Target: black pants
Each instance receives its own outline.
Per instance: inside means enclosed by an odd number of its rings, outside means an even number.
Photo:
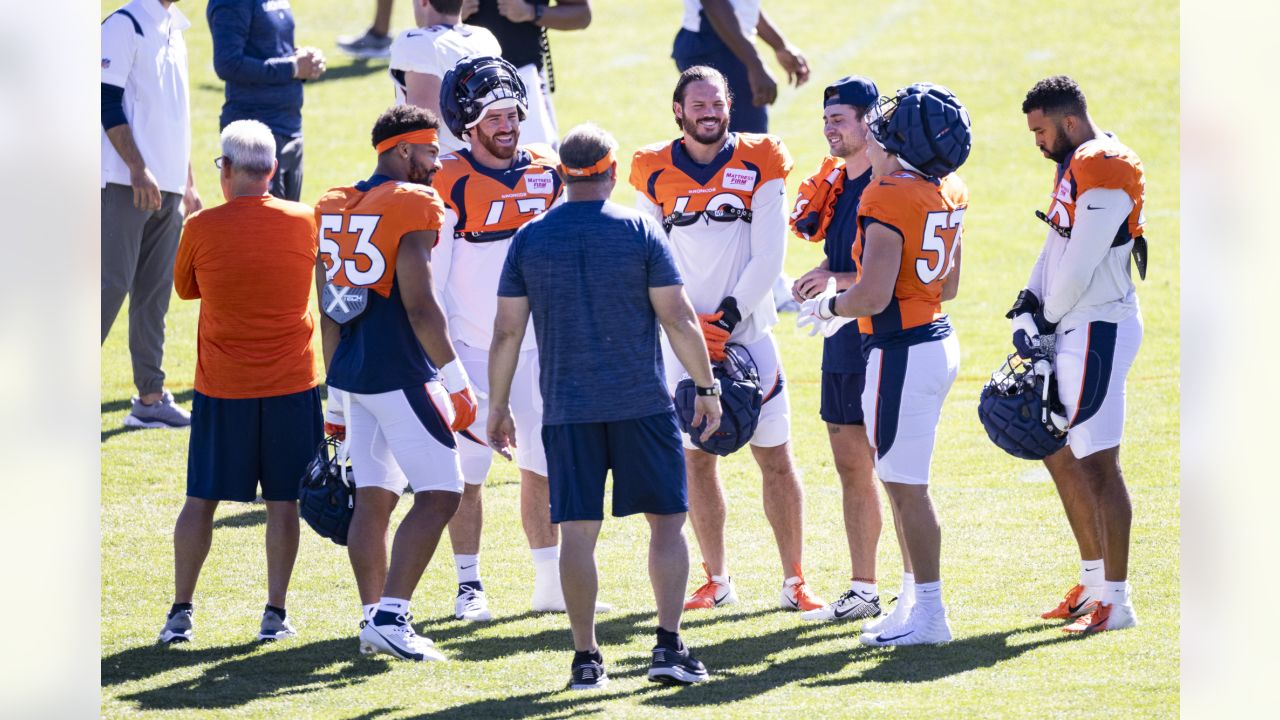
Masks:
[[[297,202],[301,196],[303,177],[303,138],[299,136],[294,138],[277,134],[273,136],[276,143],[278,168],[271,182],[270,193],[279,198]]]

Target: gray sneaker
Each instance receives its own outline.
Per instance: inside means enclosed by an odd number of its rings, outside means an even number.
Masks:
[[[378,35],[371,28],[361,36],[341,36],[336,40],[337,47],[343,52],[358,59],[388,58],[390,54],[390,48],[392,41],[391,35]]]
[[[271,642],[296,636],[296,631],[287,619],[281,618],[274,610],[265,610],[261,622],[260,630],[256,638],[262,642]]]
[[[190,642],[193,635],[192,609],[183,609],[169,615],[163,628],[158,637],[158,644],[169,645]]]
[[[149,405],[143,404],[137,396],[131,399],[131,411],[124,421],[125,427],[138,428],[176,428],[189,427],[191,423],[190,413],[177,405],[171,392],[165,390],[160,401]]]

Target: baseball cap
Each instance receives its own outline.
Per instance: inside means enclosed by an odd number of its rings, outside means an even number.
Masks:
[[[879,98],[878,88],[873,81],[862,76],[845,76],[824,89],[824,107],[834,104],[844,104],[861,107],[875,106]]]

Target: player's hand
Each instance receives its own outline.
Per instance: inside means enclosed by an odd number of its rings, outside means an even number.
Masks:
[[[700,440],[705,443],[718,428],[721,421],[722,409],[719,396],[698,396],[695,398],[694,411],[691,427],[698,428],[705,420],[706,424],[700,436]]]
[[[827,279],[823,292],[804,301],[798,314],[796,323],[798,328],[810,327],[809,336],[813,336],[820,332],[826,337],[830,337],[846,324],[854,319],[836,316],[833,309],[833,301],[839,294],[836,285],[836,279],[832,276]]]
[[[726,359],[725,346],[732,333],[721,325],[724,314],[723,310],[710,314],[698,314],[701,327],[707,347],[709,358],[714,362],[720,362]]]
[[[775,50],[775,55],[780,65],[787,73],[789,81],[797,88],[809,80],[810,70],[805,58],[799,49],[793,46],[787,45],[782,48]]]
[[[833,279],[835,274],[830,271],[822,268],[814,268],[802,276],[793,283],[792,290],[793,299],[801,303],[808,299],[813,297],[821,292],[829,279]]]
[[[489,409],[487,427],[487,439],[491,448],[508,460],[513,460],[512,450],[516,448],[516,429],[509,405],[499,407],[491,405]]]
[[[156,179],[149,169],[144,166],[138,171],[131,171],[130,181],[133,192],[133,203],[135,208],[146,211],[158,211],[161,207],[161,194]]]
[[[458,432],[464,430],[474,423],[478,407],[476,397],[470,386],[469,378],[461,362],[455,358],[440,369],[441,380],[445,390],[449,393],[450,399],[454,412],[450,427],[453,432]]]
[[[298,48],[295,54],[295,68],[294,77],[303,80],[316,80],[327,70],[326,61],[321,51],[312,47]]]
[[[498,7],[499,13],[513,23],[532,22],[535,17],[534,8],[532,4],[523,0],[498,0]]]
[[[336,436],[339,441],[345,440],[345,391],[331,386],[328,390],[328,395],[324,415],[324,433],[326,437]]]
[[[460,19],[465,22],[468,18],[478,11],[479,7],[479,0],[464,0],[460,12]]]
[[[748,79],[752,94],[752,105],[759,107],[771,104],[776,100],[777,92],[777,84],[772,75],[762,62],[758,62],[753,66],[748,67]]]
[[[1053,331],[1043,332],[1038,328],[1033,313],[1023,313],[1015,316],[1012,322],[1013,330],[1012,341],[1018,355],[1034,365],[1038,365],[1042,362],[1052,363],[1056,349],[1056,335]]]
[[[182,214],[184,219],[203,208],[203,203],[193,183],[188,182],[182,201]]]

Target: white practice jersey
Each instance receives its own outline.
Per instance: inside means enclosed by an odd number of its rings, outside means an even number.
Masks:
[[[761,0],[729,0],[744,34],[748,39],[755,36],[760,13]],[[698,0],[684,0],[684,14],[681,27],[697,33],[700,29],[700,13],[702,9],[702,3]]]
[[[434,76],[440,80],[463,59],[472,56],[487,56],[502,57],[500,44],[488,29],[461,23],[453,26],[441,25],[411,29],[402,33],[393,41],[390,51],[389,71],[395,87],[396,103],[406,104],[407,83],[405,74],[411,72]],[[443,124],[439,130],[441,155],[467,147],[466,143],[453,135]]]

